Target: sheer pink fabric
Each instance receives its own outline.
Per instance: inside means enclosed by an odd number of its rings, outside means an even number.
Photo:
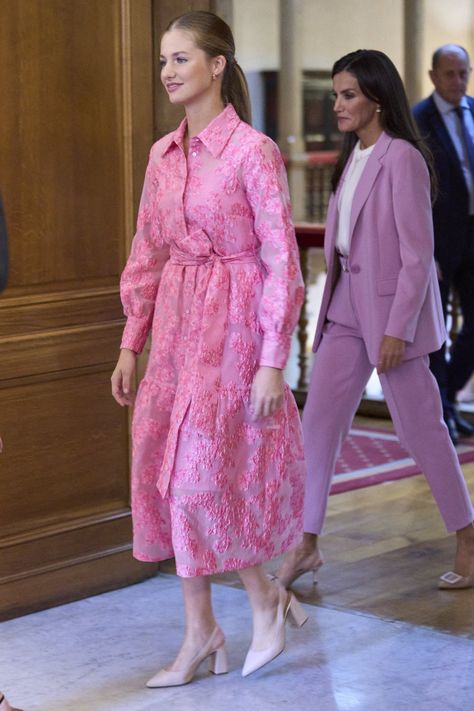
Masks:
[[[279,554],[299,541],[302,533],[304,463],[299,416],[292,394],[286,386],[284,405],[276,415],[253,422],[249,410],[250,387],[258,365],[284,367],[304,294],[291,216],[285,171],[278,149],[272,141],[240,120],[230,105],[190,144],[187,159],[182,148],[186,123],[156,143],[151,150],[131,254],[121,279],[121,294],[127,321],[121,346],[140,352],[151,328],[152,344],[148,367],[138,390],[133,422],[132,504],[135,558],[152,562],[175,556],[178,574],[187,577],[252,566]]]

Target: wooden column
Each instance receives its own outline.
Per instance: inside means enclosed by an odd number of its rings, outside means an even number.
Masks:
[[[424,0],[404,0],[404,82],[410,104],[413,105],[419,101],[422,97],[423,76],[427,69],[423,64],[424,17]]]
[[[303,106],[301,52],[301,39],[304,27],[303,6],[302,0],[280,0],[280,60],[278,94],[278,115],[279,145],[281,150],[288,158],[288,172],[294,220],[305,220],[305,169],[300,157],[304,150],[302,111]]]

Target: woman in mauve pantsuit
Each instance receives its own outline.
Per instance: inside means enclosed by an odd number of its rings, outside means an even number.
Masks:
[[[314,344],[315,357],[303,419],[307,474],[304,518],[305,540],[285,557],[277,576],[286,588],[303,573],[316,570],[323,564],[317,543],[324,522],[330,486],[336,460],[371,372],[376,367],[397,434],[426,477],[448,531],[456,532],[457,547],[453,570],[441,576],[438,587],[446,589],[474,586],[474,511],[455,451],[443,420],[439,391],[428,366],[428,354],[438,349],[446,338],[434,259],[431,195],[435,192],[431,156],[415,128],[401,79],[391,60],[380,51],[358,50],[336,61],[332,72],[337,123],[344,136],[343,148],[335,168],[326,226],[325,251],[328,273]]]

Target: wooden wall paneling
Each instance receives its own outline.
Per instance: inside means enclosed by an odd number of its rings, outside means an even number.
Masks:
[[[25,614],[26,612],[43,609],[138,582],[144,578],[142,564],[132,558],[128,544],[123,550],[110,548],[101,555],[99,551],[93,555],[81,558],[77,556],[68,560],[63,560],[56,565],[28,571],[28,575],[23,578],[4,579],[0,588],[0,621]]]
[[[1,389],[2,412],[0,419],[5,448],[2,458],[2,498],[9,503],[2,512],[2,535],[40,528],[44,525],[98,513],[127,507],[129,496],[127,457],[128,453],[127,440],[122,436],[126,422],[124,410],[116,407],[109,395],[107,378],[109,366],[96,372],[79,376],[72,371],[70,376],[51,381],[46,377],[40,382]]]
[[[58,328],[72,327],[82,323],[102,323],[106,314],[108,319],[123,319],[123,313],[121,305],[117,295],[117,285],[110,287],[96,289],[76,290],[39,295],[33,300],[30,296],[26,296],[0,300],[0,338],[11,338],[24,333],[32,334],[43,331]]]
[[[2,0],[0,7],[0,84],[2,88],[2,121],[0,125],[0,181],[11,238],[11,279],[8,289],[0,297],[0,430],[6,449],[0,460],[2,527],[0,534],[0,617],[4,618],[139,580],[157,570],[132,560],[128,470],[128,414],[110,398],[110,375],[116,360],[123,319],[118,294],[118,279],[130,243],[148,152],[153,140],[152,0]]]
[[[0,73],[7,101],[2,107],[2,159],[0,169],[1,183],[11,238],[11,270],[10,289],[35,284],[48,291],[55,282],[98,276],[115,276],[119,268],[119,241],[123,226],[123,201],[117,199],[122,193],[120,86],[115,57],[120,46],[120,7],[116,0],[86,0],[70,2],[66,0],[7,0],[1,5]]]

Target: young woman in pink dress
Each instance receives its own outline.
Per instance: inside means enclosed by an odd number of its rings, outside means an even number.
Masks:
[[[304,471],[302,439],[297,408],[282,373],[304,295],[283,163],[275,143],[249,126],[250,112],[245,78],[235,58],[233,37],[227,24],[209,12],[190,12],[172,21],[161,41],[161,78],[171,103],[184,106],[186,117],[176,130],[159,140],[151,150],[131,253],[121,279],[121,294],[127,319],[119,360],[111,380],[114,398],[123,406],[134,404],[132,388],[137,356],[150,332],[152,339],[148,366],[136,396],[133,423],[132,506],[135,558],[144,561],[158,561],[175,557],[177,573],[182,579],[186,620],[185,638],[174,662],[151,678],[147,686],[173,686],[190,682],[201,661],[207,658],[214,673],[227,671],[223,633],[213,615],[209,575],[237,569],[248,594],[253,615],[253,637],[242,672],[244,676],[263,666],[284,649],[286,615],[301,625],[306,617],[294,597],[267,579],[261,564],[300,542],[302,532]]]

